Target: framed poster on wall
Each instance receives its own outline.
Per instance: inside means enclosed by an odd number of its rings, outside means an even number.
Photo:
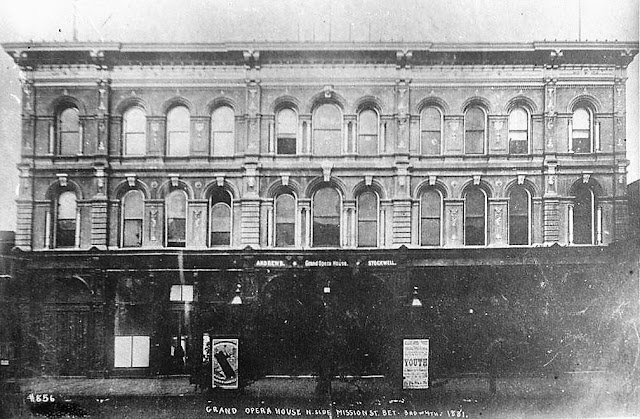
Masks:
[[[238,367],[239,363],[238,352],[238,339],[228,338],[212,338],[212,388],[234,389],[238,389]]]
[[[429,389],[429,377],[428,373],[429,361],[429,339],[403,339],[403,389]]]

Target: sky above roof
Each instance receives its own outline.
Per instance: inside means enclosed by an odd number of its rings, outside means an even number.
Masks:
[[[0,2],[0,42],[25,41],[70,41],[76,38],[80,41],[161,42],[298,41],[416,41],[439,42],[526,42],[548,40],[605,40],[638,41],[639,0],[617,0],[613,2],[598,0],[301,0],[16,0]],[[0,172],[0,230],[15,229],[15,203],[18,178],[16,167],[20,137],[20,90],[18,69],[6,54],[0,52],[0,154],[3,158]],[[640,148],[638,144],[638,56],[629,68],[627,129],[629,168],[629,180],[640,179]]]

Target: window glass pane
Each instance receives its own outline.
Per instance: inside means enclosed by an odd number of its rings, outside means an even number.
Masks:
[[[295,243],[295,225],[292,223],[276,223],[276,247],[293,246]]]
[[[234,132],[235,128],[235,117],[234,112],[232,108],[227,106],[223,106],[216,109],[212,114],[212,130],[219,132]]]
[[[441,131],[441,114],[437,108],[432,107],[428,107],[422,111],[421,120],[421,131]]]
[[[142,219],[125,219],[124,222],[123,247],[140,247],[142,244]]]
[[[358,247],[373,247],[377,246],[377,221],[367,221],[359,220],[358,225]]]
[[[123,199],[124,213],[124,219],[138,218],[142,218],[143,214],[143,196],[142,192],[138,191],[130,191],[125,194]]]
[[[131,367],[131,363],[132,355],[131,351],[132,343],[132,336],[115,336],[114,351],[114,368],[127,368]]]
[[[67,155],[80,154],[80,139],[79,132],[60,132],[60,154]]]
[[[359,118],[359,122],[358,126],[359,134],[370,135],[378,135],[378,117],[376,112],[372,110],[365,110],[360,113]]]
[[[320,129],[328,129],[341,130],[342,122],[342,116],[340,110],[337,106],[330,104],[325,104],[318,107],[315,111],[313,117],[313,124],[315,128]]]
[[[230,245],[231,219],[231,210],[230,205],[225,202],[217,202],[212,205],[210,212],[210,246]]]
[[[296,113],[291,109],[286,108],[278,111],[277,122],[277,132],[278,136],[296,137],[298,123]]]
[[[66,219],[76,220],[76,197],[74,193],[68,191],[60,194],[58,198],[58,210],[57,215],[59,220]]]
[[[340,197],[337,191],[331,188],[323,188],[314,195],[313,208],[313,242],[315,246],[339,246],[340,242]]]
[[[474,188],[468,191],[465,195],[465,245],[485,245],[485,196],[481,190]]]
[[[170,291],[170,301],[181,301],[182,297],[181,292],[181,285],[172,285]]]
[[[509,198],[508,210],[509,218],[509,243],[512,245],[529,245],[529,196],[524,188],[516,188],[511,191]]]
[[[123,117],[124,121],[125,133],[142,133],[146,132],[146,117],[145,113],[141,108],[137,107],[133,107],[126,111]]]
[[[576,197],[574,202],[573,217],[573,235],[574,243],[579,244],[593,244],[593,199],[590,190],[583,188]]]
[[[167,234],[168,246],[184,246],[186,238],[186,220],[183,218],[168,218]]]
[[[358,154],[363,155],[378,155],[378,135],[364,135],[360,134],[358,138]]]
[[[423,155],[439,155],[441,148],[441,131],[421,131],[421,150]]]
[[[441,207],[441,203],[440,194],[433,190],[429,190],[422,195],[421,204],[421,209],[422,217],[440,217]]]
[[[509,130],[524,130],[524,131],[528,130],[528,114],[523,108],[517,108],[512,110],[509,116]]]
[[[512,154],[524,154],[528,153],[528,137],[527,132],[515,131],[509,131],[509,152]]]
[[[465,134],[465,153],[470,154],[482,154],[484,151],[484,131],[467,131]]]
[[[169,111],[167,115],[167,126],[168,131],[190,131],[190,114],[188,108],[184,106],[176,106]]]
[[[234,156],[234,134],[231,132],[215,132],[212,134],[213,150],[213,156]]]
[[[183,156],[189,154],[189,132],[169,132],[169,139],[168,137],[169,149],[168,154],[172,156]]]
[[[276,222],[294,222],[295,216],[295,200],[293,196],[288,194],[284,194],[279,196],[276,200]]]
[[[358,218],[362,220],[377,220],[377,195],[372,192],[365,192],[360,195],[358,199]]]
[[[583,108],[579,108],[574,111],[573,116],[572,124],[574,130],[590,130],[590,117],[589,112]]]
[[[77,108],[71,107],[62,111],[60,115],[60,130],[64,132],[77,132],[79,129],[79,112]]]
[[[296,154],[296,137],[278,137],[277,142],[277,154],[284,155],[292,155]]]
[[[377,246],[378,225],[378,202],[377,195],[372,192],[366,192],[359,195],[357,205],[358,229],[358,246],[363,247],[372,247]]]
[[[182,285],[182,301],[187,302],[192,302],[193,300],[193,295],[194,289],[193,285]]]
[[[125,133],[125,155],[144,155],[146,152],[146,134],[132,133]]]
[[[149,367],[149,360],[150,338],[147,336],[132,336],[132,345],[131,366],[135,368]]]
[[[465,130],[476,131],[484,131],[485,127],[485,114],[481,109],[477,108],[470,108],[465,114]]]
[[[421,246],[440,246],[440,218],[423,218],[421,228]]]
[[[167,214],[168,218],[186,218],[186,200],[187,200],[185,192],[177,190],[172,192],[168,195],[166,200],[167,204]]]
[[[314,129],[313,143],[314,155],[337,155],[341,154],[341,148],[342,141],[341,137],[342,133],[338,130],[324,130]]]

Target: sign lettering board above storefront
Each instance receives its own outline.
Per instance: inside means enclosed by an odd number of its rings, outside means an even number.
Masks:
[[[310,267],[347,267],[350,265],[348,261],[344,260],[320,260],[312,259],[299,262],[295,260],[290,263],[286,260],[280,259],[260,259],[255,262],[255,268],[277,268],[298,267],[298,266],[307,268]],[[396,260],[386,259],[380,260],[368,260],[361,264],[368,267],[393,267],[397,266]],[[361,261],[356,263],[360,265]]]
[[[220,338],[212,338],[212,387],[226,389],[238,389],[238,367],[239,363],[238,352],[238,339]]]
[[[428,368],[429,364],[429,339],[403,339],[403,389],[429,389],[429,384]]]

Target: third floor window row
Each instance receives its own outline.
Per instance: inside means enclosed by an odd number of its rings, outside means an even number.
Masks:
[[[311,154],[321,156],[333,156],[345,154],[374,155],[393,150],[388,133],[391,129],[390,122],[383,121],[375,108],[363,108],[353,120],[345,119],[340,108],[334,103],[325,103],[315,108],[310,119],[301,119],[295,109],[287,107],[278,110],[272,123],[268,124],[268,151],[277,155]],[[600,149],[599,123],[594,122],[594,112],[591,106],[580,104],[573,111],[568,121],[568,151],[576,153],[591,153]],[[209,139],[209,155],[223,157],[236,155],[236,123],[234,110],[229,106],[220,106],[213,111],[210,118]],[[185,105],[171,107],[166,115],[165,138],[165,155],[170,156],[187,156],[191,153],[192,125],[190,111]],[[57,141],[49,147],[59,155],[71,155],[82,154],[83,125],[77,107],[67,106],[58,113],[55,130]],[[149,146],[147,118],[144,109],[134,105],[124,112],[122,123],[122,154],[126,156],[145,156]],[[420,112],[418,150],[420,154],[426,156],[442,155],[445,131],[444,114],[439,107],[427,106]],[[463,116],[463,153],[471,155],[486,154],[489,148],[488,114],[484,108],[479,106],[469,106]],[[510,110],[506,122],[508,153],[514,155],[529,154],[531,150],[532,128],[532,114],[526,107],[520,106]],[[200,137],[205,123],[198,123],[196,128]]]

